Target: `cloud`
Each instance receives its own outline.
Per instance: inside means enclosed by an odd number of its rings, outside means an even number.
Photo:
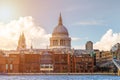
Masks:
[[[94,20],[90,21],[81,21],[74,24],[75,25],[81,25],[85,26],[90,25],[107,25],[102,21],[97,21]]]
[[[101,41],[99,41],[94,44],[94,48],[96,49],[105,50],[110,50],[112,46],[116,44],[116,43],[120,43],[120,33],[113,33],[112,29],[109,29],[102,37],[100,40]]]
[[[71,37],[72,41],[80,41],[82,39],[77,37],[72,37],[72,39]]]
[[[17,44],[19,37],[22,31],[23,32],[24,32],[26,39],[27,48],[28,47],[30,47],[32,41],[32,43],[33,47],[38,48],[45,48],[49,43],[49,38],[51,35],[52,34],[47,34],[45,30],[40,26],[36,23],[35,23],[34,19],[30,16],[26,16],[28,17],[21,17],[17,20],[14,20],[6,24],[1,22],[0,25],[0,40],[1,44],[0,45],[0,49],[15,49],[17,48]]]

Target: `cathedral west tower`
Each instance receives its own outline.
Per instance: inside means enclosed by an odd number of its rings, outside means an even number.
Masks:
[[[52,37],[50,39],[50,49],[59,49],[57,48],[62,49],[70,49],[71,47],[71,37],[70,39],[69,34],[67,28],[63,25],[62,21],[62,17],[60,13],[58,24],[54,29],[52,35]]]
[[[22,50],[26,49],[26,42],[25,38],[24,33],[22,33],[19,38],[18,43],[17,50]]]

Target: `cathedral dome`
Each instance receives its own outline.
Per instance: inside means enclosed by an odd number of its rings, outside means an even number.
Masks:
[[[68,35],[68,32],[66,28],[62,25],[57,25],[59,26],[56,26],[53,32],[53,34],[63,34]]]
[[[69,34],[67,28],[63,25],[62,20],[61,14],[60,13],[58,24],[54,29],[52,35],[52,37],[50,39],[50,48],[53,49],[70,49],[71,47],[71,37],[70,39]]]
[[[69,33],[68,35],[68,30],[66,28],[62,23],[62,18],[60,13],[60,15],[58,25],[54,28],[53,33],[53,35],[59,34],[60,35],[67,35],[68,37]]]

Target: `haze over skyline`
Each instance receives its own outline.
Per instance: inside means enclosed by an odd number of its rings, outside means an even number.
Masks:
[[[120,5],[119,6],[120,1],[118,0],[114,0],[116,1],[110,0],[60,0],[8,0],[0,0],[0,39],[2,44],[0,45],[0,49],[16,49],[19,36],[22,31],[25,33],[27,46],[30,47],[30,46],[32,42],[33,48],[47,48],[45,47],[49,45],[49,37],[50,37],[53,30],[57,25],[58,23],[58,18],[61,11],[62,15],[63,21],[64,26],[68,29],[70,37],[72,38],[72,48],[74,48],[83,49],[86,42],[90,40],[91,41],[93,41],[95,50],[96,49],[105,50],[110,50],[111,47],[115,44],[119,42],[120,42],[120,9],[119,11]]]

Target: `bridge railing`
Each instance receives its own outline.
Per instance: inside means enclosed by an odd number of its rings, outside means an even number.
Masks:
[[[120,70],[120,61],[115,59],[112,60],[112,61],[119,70]]]

